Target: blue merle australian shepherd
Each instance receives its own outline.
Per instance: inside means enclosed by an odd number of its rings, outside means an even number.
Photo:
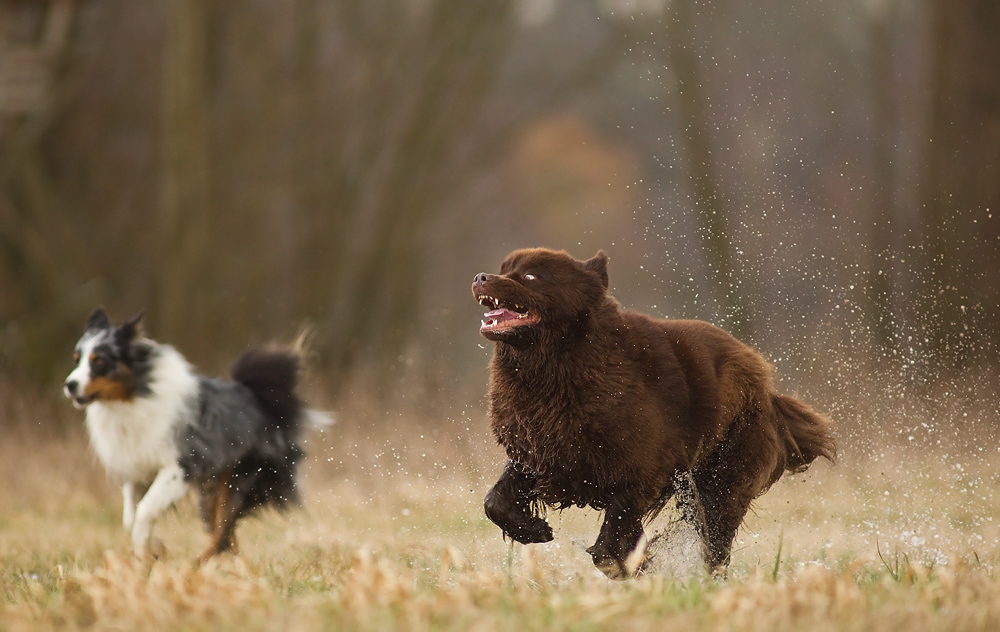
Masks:
[[[155,518],[194,488],[199,493],[201,515],[211,535],[211,543],[199,559],[203,561],[220,552],[235,549],[234,529],[238,520],[255,509],[267,505],[283,508],[298,501],[295,469],[302,456],[299,437],[304,421],[321,425],[330,422],[322,413],[306,409],[295,393],[299,368],[299,353],[285,349],[252,348],[243,353],[231,367],[232,381],[198,375],[176,349],[143,337],[137,328],[142,313],[115,327],[103,308],[97,308],[91,315],[74,352],[75,367],[65,382],[64,392],[78,409],[86,409],[86,423],[93,449],[109,474],[122,482],[123,522],[137,554],[156,554],[161,545],[150,535]],[[136,491],[148,484],[144,496],[136,503]]]

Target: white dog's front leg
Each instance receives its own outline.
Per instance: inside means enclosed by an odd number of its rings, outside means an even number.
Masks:
[[[125,481],[122,486],[123,508],[123,525],[126,531],[130,531],[134,523],[135,514],[134,485],[133,481]]]
[[[143,555],[146,551],[153,524],[156,518],[163,512],[186,494],[188,485],[184,478],[183,472],[179,465],[173,464],[160,470],[144,496],[139,502],[136,509],[135,520],[132,530],[132,541],[134,550],[137,555]]]

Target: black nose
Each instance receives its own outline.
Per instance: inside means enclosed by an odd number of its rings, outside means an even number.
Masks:
[[[65,388],[68,393],[75,396],[77,392],[78,384],[76,380],[70,380],[65,383]]]
[[[484,284],[493,278],[495,276],[490,274],[484,273],[478,273],[474,278],[474,285],[478,287]]]

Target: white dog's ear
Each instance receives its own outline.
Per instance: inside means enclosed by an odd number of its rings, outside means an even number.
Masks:
[[[145,314],[145,310],[142,310],[120,326],[115,333],[115,335],[119,343],[123,345],[128,344],[135,337],[138,327],[139,322]]]
[[[582,262],[583,269],[593,272],[599,276],[606,290],[609,284],[609,279],[607,269],[608,258],[606,254],[603,250],[599,250],[595,256],[586,261]]]
[[[97,306],[89,317],[85,328],[88,330],[94,329],[95,330],[111,328],[111,323],[104,306]]]

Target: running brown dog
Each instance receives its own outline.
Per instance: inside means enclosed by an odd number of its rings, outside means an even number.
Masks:
[[[545,507],[589,506],[606,512],[597,542],[588,549],[596,566],[611,578],[624,578],[634,573],[638,565],[628,561],[643,537],[642,521],[654,517],[675,494],[683,515],[702,536],[709,568],[717,570],[728,564],[733,539],[753,500],[768,489],[785,471],[800,472],[819,456],[834,460],[836,449],[829,420],[796,399],[775,393],[771,366],[758,353],[715,325],[695,320],[656,319],[625,309],[608,294],[607,256],[602,252],[584,262],[564,253],[542,248],[513,251],[502,264],[499,275],[480,273],[471,287],[476,300],[488,309],[480,329],[483,336],[495,342],[489,393],[492,432],[509,457],[502,475],[485,499],[485,513],[506,535],[521,543],[550,542],[554,534],[542,514]]]

